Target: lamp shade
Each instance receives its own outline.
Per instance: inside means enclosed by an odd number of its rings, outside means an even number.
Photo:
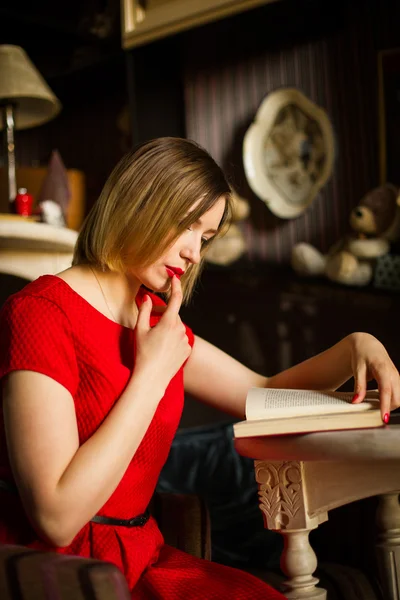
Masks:
[[[45,123],[57,115],[61,109],[61,104],[22,48],[14,45],[0,45],[0,104],[14,104],[15,129],[25,129]],[[0,127],[4,127],[4,123],[0,123]]]

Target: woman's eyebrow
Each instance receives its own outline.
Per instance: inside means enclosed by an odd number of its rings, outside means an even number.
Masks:
[[[203,233],[210,233],[215,234],[219,231],[216,229],[213,228],[209,229],[205,232]],[[200,217],[195,223],[201,226],[204,225]]]

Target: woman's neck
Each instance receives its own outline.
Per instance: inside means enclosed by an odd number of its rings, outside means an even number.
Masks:
[[[128,275],[108,271],[104,272],[98,269],[90,268],[91,271],[102,295],[105,304],[110,313],[110,316],[113,320],[126,327],[135,328],[138,314],[138,308],[136,302],[136,298],[141,286],[140,282],[136,278],[126,276]]]
[[[108,271],[104,272],[88,265],[76,265],[56,275],[63,279],[80,295],[108,318],[122,325],[133,329],[136,325],[138,313],[138,308],[136,302],[136,298],[141,286],[140,282],[135,278],[121,274]]]

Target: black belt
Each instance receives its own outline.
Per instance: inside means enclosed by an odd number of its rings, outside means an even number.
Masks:
[[[101,524],[118,526],[131,527],[141,527],[145,525],[148,521],[150,517],[150,512],[148,508],[144,513],[130,519],[121,519],[103,516],[101,515],[95,515],[91,520],[92,522]]]
[[[95,515],[90,521],[95,523],[107,525],[121,526],[128,527],[141,527],[145,525],[148,521],[150,517],[150,512],[148,507],[145,512],[137,516],[130,519],[122,519],[110,517],[99,515]],[[13,483],[5,481],[0,479],[0,491],[5,491],[13,494],[18,495],[17,487]]]

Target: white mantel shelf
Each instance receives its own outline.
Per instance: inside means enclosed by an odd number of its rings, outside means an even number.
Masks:
[[[54,227],[43,223],[37,223],[29,221],[9,219],[0,219],[0,272],[21,277],[30,281],[44,274],[54,274],[71,266],[73,251],[78,235],[76,231],[70,229]]]

